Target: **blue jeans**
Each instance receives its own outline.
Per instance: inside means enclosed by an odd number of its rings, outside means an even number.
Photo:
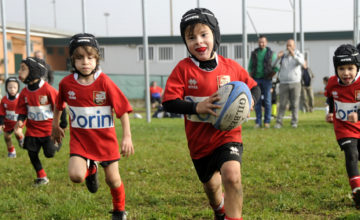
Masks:
[[[262,105],[264,102],[264,107],[265,111],[264,116],[264,123],[270,123],[271,117],[271,94],[272,82],[271,80],[261,79],[255,79],[255,80],[260,88],[261,90],[261,97],[255,106],[256,118],[256,124],[262,125]],[[262,99],[263,97],[263,101]]]

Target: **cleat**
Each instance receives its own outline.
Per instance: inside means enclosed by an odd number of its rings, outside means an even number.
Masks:
[[[215,213],[214,218],[214,220],[224,220],[225,218],[225,214],[223,213],[219,214],[221,213],[216,214],[218,213]]]
[[[12,151],[14,152],[8,152],[8,158],[16,158],[16,151]]]
[[[112,220],[126,220],[127,218],[127,212],[125,211],[112,211],[109,213],[112,213]]]
[[[358,209],[360,209],[360,188],[358,187],[354,189],[352,195],[353,193],[352,197],[355,203],[355,207]]]
[[[86,177],[86,185],[90,193],[96,193],[98,189],[99,185],[98,178],[98,166],[97,162],[96,162],[92,160],[88,160],[88,169],[93,170],[91,169],[96,169],[96,171],[95,173],[90,175]]]
[[[36,178],[34,181],[34,186],[38,186],[45,185],[49,183],[49,179],[46,177],[42,177],[44,178]]]

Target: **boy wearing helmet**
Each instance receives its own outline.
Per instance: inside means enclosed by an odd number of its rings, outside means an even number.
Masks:
[[[241,137],[241,126],[229,131],[221,131],[216,129],[209,123],[195,119],[197,114],[217,114],[212,110],[220,107],[213,103],[220,99],[216,92],[219,87],[231,81],[244,81],[252,91],[253,100],[257,101],[260,96],[260,90],[255,82],[249,75],[244,68],[234,61],[223,57],[216,53],[220,43],[220,32],[217,20],[212,12],[203,8],[196,8],[184,13],[180,25],[181,35],[190,55],[178,63],[167,80],[163,102],[166,111],[175,113],[186,114],[185,121],[185,128],[190,154],[199,178],[203,185],[211,206],[215,213],[215,219],[242,219],[241,157],[243,149]],[[225,189],[224,197],[222,191],[222,183]]]
[[[24,144],[24,149],[27,149],[30,160],[36,172],[37,176],[35,183],[36,186],[48,184],[49,180],[45,171],[43,168],[39,158],[39,152],[42,147],[46,158],[54,157],[55,153],[59,149],[50,138],[53,118],[53,111],[57,94],[57,90],[43,80],[41,78],[47,70],[43,60],[33,57],[29,57],[22,61],[19,71],[19,79],[27,85],[21,92],[19,96],[18,104],[16,108],[16,112],[18,115],[17,122],[14,129],[19,129],[24,126],[24,122],[26,119],[26,130]],[[66,128],[66,124],[62,123],[62,127]]]
[[[358,166],[360,143],[360,124],[359,120],[360,90],[359,68],[360,66],[360,55],[357,49],[353,46],[349,44],[345,44],[338,47],[334,53],[333,60],[336,75],[330,77],[327,85],[325,89],[325,95],[327,98],[327,102],[329,105],[329,112],[326,117],[326,121],[334,124],[334,129],[337,141],[342,151],[344,151],[346,164],[346,169],[349,179],[349,183],[352,190],[352,195],[357,209],[360,209],[360,176]]]
[[[68,104],[70,112],[70,148],[69,175],[72,182],[81,183],[85,180],[88,189],[91,193],[95,193],[98,188],[97,169],[98,171],[97,160],[104,169],[105,173],[106,182],[110,188],[113,204],[112,219],[126,219],[125,204],[125,194],[124,185],[120,177],[118,166],[118,160],[120,159],[119,146],[116,135],[113,117],[113,110],[122,123],[123,135],[121,143],[121,154],[124,156],[129,156],[134,153],[134,150],[131,137],[130,124],[128,114],[132,109],[128,101],[124,95],[116,85],[108,76],[103,73],[99,67],[99,50],[98,43],[94,36],[90,34],[85,33],[74,35],[70,40],[69,48],[70,56],[73,68],[73,73],[63,78],[59,85],[59,94],[56,103],[56,109],[54,114],[53,133],[53,138],[59,142],[64,136],[64,131],[58,125],[60,114],[64,110],[63,106],[65,102]]]
[[[15,77],[8,77],[5,82],[5,88],[7,95],[2,98],[0,106],[0,126],[4,132],[4,139],[8,149],[8,158],[16,158],[16,151],[11,139],[12,134],[14,131],[15,136],[18,141],[20,147],[23,147],[24,137],[22,132],[22,128],[14,129],[18,116],[15,112],[16,107],[19,99],[19,91],[20,87],[19,82]]]

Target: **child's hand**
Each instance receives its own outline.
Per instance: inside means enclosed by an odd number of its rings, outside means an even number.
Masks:
[[[132,142],[131,137],[123,137],[121,144],[121,152],[122,156],[124,156],[128,157],[133,154],[134,154],[134,148]]]
[[[5,127],[5,125],[0,125],[0,130],[3,130]]]
[[[14,128],[15,130],[20,129],[24,127],[24,122],[20,120],[18,121],[16,122],[18,123],[16,123]]]
[[[348,116],[348,121],[355,123],[358,122],[358,116],[357,112],[351,112]]]
[[[198,103],[196,107],[196,112],[199,114],[210,114],[214,116],[217,116],[217,114],[212,110],[216,108],[218,109],[221,107],[218,105],[212,104],[215,102],[220,100],[219,94],[215,93],[208,98],[203,101]]]
[[[326,116],[326,121],[330,123],[333,123],[333,113],[328,113]]]
[[[65,133],[63,129],[59,126],[54,126],[53,124],[52,128],[52,132],[51,137],[55,142],[60,143],[62,142],[62,138],[64,137]]]

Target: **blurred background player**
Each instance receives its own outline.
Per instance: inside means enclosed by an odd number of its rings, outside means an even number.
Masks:
[[[325,89],[325,95],[329,104],[329,112],[326,118],[327,122],[333,123],[337,141],[342,151],[344,151],[345,157],[346,169],[348,176],[353,198],[357,209],[360,209],[360,176],[358,166],[360,143],[360,122],[358,121],[360,112],[358,107],[360,102],[360,78],[359,80],[360,55],[357,49],[353,46],[349,44],[345,44],[338,47],[334,53],[333,60],[336,75],[330,77],[327,85]]]
[[[4,139],[6,143],[8,151],[8,157],[12,158],[16,158],[16,151],[11,138],[13,131],[18,142],[20,147],[23,148],[24,138],[21,127],[14,129],[18,116],[15,112],[18,101],[20,85],[18,80],[14,77],[8,77],[5,82],[5,90],[7,94],[2,98],[0,106],[0,126],[4,132]]]
[[[49,64],[47,63],[46,63],[44,55],[42,51],[35,51],[34,54],[35,57],[39,59],[41,59],[45,61],[45,66],[47,70],[42,77],[42,79],[46,81],[51,85],[53,84],[54,78],[54,74]]]
[[[16,112],[19,116],[14,129],[22,128],[26,119],[26,130],[24,144],[24,149],[27,149],[30,160],[36,172],[35,186],[48,184],[49,180],[45,171],[42,166],[39,156],[40,150],[42,147],[45,157],[49,158],[54,157],[55,153],[59,149],[50,138],[51,134],[53,117],[53,111],[55,106],[55,102],[58,92],[49,84],[43,80],[41,78],[47,70],[46,69],[44,60],[33,57],[29,57],[21,61],[19,72],[19,79],[27,85],[20,93]],[[64,128],[66,127],[66,123],[63,122],[60,126]]]
[[[85,33],[75,35],[70,39],[69,50],[71,60],[73,68],[73,73],[63,78],[59,85],[59,94],[54,115],[53,132],[53,138],[59,142],[64,136],[64,131],[58,124],[61,112],[64,110],[64,102],[68,104],[71,118],[70,131],[70,148],[69,175],[72,182],[81,183],[86,179],[86,186],[91,193],[95,193],[98,189],[99,185],[97,177],[98,166],[97,161],[100,161],[100,165],[104,168],[106,182],[110,188],[113,204],[112,219],[118,219],[122,220],[126,219],[125,204],[125,192],[124,185],[120,176],[118,162],[120,158],[119,147],[113,117],[113,110],[121,121],[123,134],[121,144],[121,155],[128,156],[134,153],[131,135],[129,118],[128,113],[132,111],[130,104],[122,92],[116,85],[106,74],[102,72],[99,66],[100,58],[98,42],[93,35]]]
[[[156,104],[161,105],[161,99],[163,95],[163,89],[159,86],[158,86],[156,81],[152,81],[150,86],[150,90],[151,100],[152,108],[156,108]]]
[[[191,57],[181,60],[174,69],[168,79],[165,90],[163,104],[165,111],[182,114],[186,114],[185,121],[185,130],[191,157],[200,180],[203,184],[204,189],[215,215],[215,219],[229,219],[238,220],[242,219],[242,205],[243,201],[241,179],[241,160],[243,148],[241,137],[241,126],[229,131],[219,131],[211,123],[196,119],[196,114],[207,114],[216,115],[213,109],[220,106],[212,104],[220,99],[216,92],[218,88],[231,81],[244,81],[251,90],[255,102],[259,99],[261,91],[254,80],[250,77],[246,70],[233,60],[222,57],[216,53],[220,43],[220,31],[217,19],[212,12],[204,8],[196,8],[190,10],[183,15],[180,25],[181,35]],[[225,192],[223,197],[222,186],[224,186]],[[186,100],[194,100],[192,102]]]

